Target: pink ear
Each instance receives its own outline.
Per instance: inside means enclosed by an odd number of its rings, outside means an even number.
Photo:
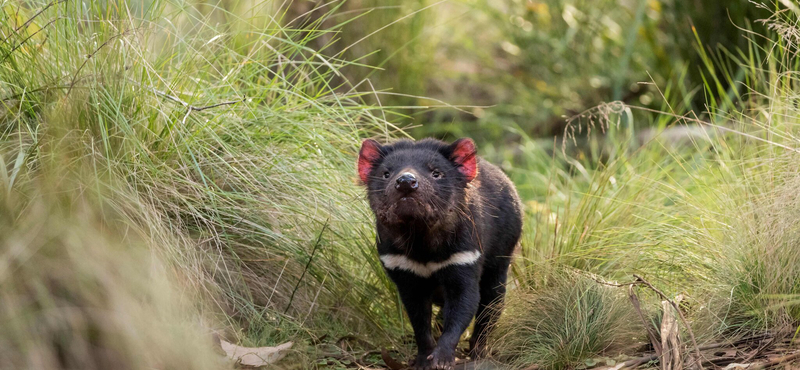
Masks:
[[[451,144],[452,151],[451,160],[458,165],[458,169],[466,178],[468,182],[472,181],[477,175],[478,170],[477,165],[477,154],[474,142],[468,138],[462,138]]]
[[[381,156],[381,145],[375,140],[368,139],[363,141],[359,154],[358,162],[357,164],[359,176],[362,182],[366,184],[376,162]]]

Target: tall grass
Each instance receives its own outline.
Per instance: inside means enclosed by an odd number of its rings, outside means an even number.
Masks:
[[[0,9],[0,219],[0,365],[12,367],[62,367],[107,368],[111,362],[132,368],[217,367],[210,341],[214,332],[250,346],[296,341],[294,360],[309,367],[318,343],[353,334],[376,346],[401,343],[407,328],[398,301],[376,258],[371,217],[352,175],[354,155],[363,136],[387,139],[404,134],[384,118],[387,111],[363,102],[376,96],[365,81],[348,81],[346,75],[368,76],[372,72],[356,54],[343,59],[340,50],[368,54],[365,44],[337,46],[350,15],[336,4],[308,18],[281,3],[244,1],[217,7],[188,2],[79,2],[5,1]],[[568,122],[586,146],[571,152],[527,136],[528,127],[509,126],[500,130],[525,139],[510,151],[500,145],[483,146],[482,153],[507,169],[525,201],[526,231],[510,280],[507,309],[497,329],[496,354],[518,367],[534,362],[546,368],[571,368],[594,356],[609,355],[643,335],[640,322],[614,288],[602,286],[586,276],[623,281],[639,273],[669,295],[683,294],[692,328],[701,341],[722,340],[748,332],[796,330],[800,321],[800,268],[798,140],[796,16],[782,10],[766,21],[769,43],[750,42],[745,50],[710,49],[698,42],[708,112],[690,112],[679,80],[658,93],[662,113],[620,103],[605,104]],[[660,131],[643,140],[634,129],[643,116]],[[675,127],[699,133],[674,141]],[[646,311],[658,315],[656,301],[643,297]],[[343,73],[363,67],[363,74]],[[406,30],[415,38],[421,28]]]
[[[499,336],[498,348],[514,347],[514,364],[538,363],[549,368],[564,368],[600,354],[604,341],[593,336],[590,328],[563,342],[570,344],[549,354],[542,352],[540,346],[522,346],[518,343],[541,343],[542,338],[564,338],[566,326],[514,326],[520,323],[552,323],[553,317],[570,317],[579,320],[583,310],[533,304],[541,294],[569,297],[576,285],[567,283],[556,293],[550,293],[541,276],[559,265],[582,276],[601,276],[607,280],[623,282],[632,280],[633,273],[642,275],[672,297],[683,294],[691,327],[702,341],[724,341],[754,332],[793,333],[799,326],[796,258],[800,257],[798,233],[798,133],[800,112],[795,108],[797,71],[795,14],[785,10],[764,21],[768,28],[780,31],[755,37],[769,37],[770,45],[764,49],[753,41],[746,50],[714,52],[701,44],[709,112],[675,112],[668,90],[663,96],[666,112],[656,112],[656,122],[663,130],[640,146],[633,140],[614,141],[614,137],[624,137],[635,107],[615,104],[588,111],[569,124],[600,131],[600,124],[612,139],[598,146],[604,160],[593,165],[576,158],[562,157],[566,167],[555,165],[543,171],[516,168],[510,173],[515,180],[535,178],[548,186],[528,189],[528,220],[520,257],[513,270],[518,297],[509,300],[507,311],[511,313],[499,327],[512,328]],[[542,147],[532,143],[526,145],[522,155],[542,159]],[[617,330],[626,332],[641,320],[630,315]],[[718,99],[715,93],[721,86],[734,86]],[[659,308],[650,302],[644,309],[657,316]],[[672,133],[693,131],[700,134],[674,137]],[[598,300],[592,307],[609,312]],[[585,294],[597,287],[584,287]]]
[[[185,301],[172,291],[191,291],[188,305],[198,311],[185,320],[206,323],[206,338],[214,330],[246,344],[262,345],[346,334],[370,334],[370,341],[387,342],[402,319],[394,293],[374,257],[373,233],[365,203],[353,181],[353,157],[362,136],[391,137],[397,131],[337,77],[339,69],[356,66],[347,61],[324,56],[306,45],[335,30],[320,29],[315,23],[302,30],[284,26],[280,16],[286,12],[270,3],[251,3],[245,12],[202,13],[202,6],[184,2],[70,1],[53,3],[8,1],[2,4],[0,91],[0,187],[4,200],[3,263],[23,250],[24,261],[3,274],[4,308],[1,315],[20,330],[0,332],[2,344],[28,337],[31,342],[8,347],[13,363],[32,367],[38,350],[60,352],[59,342],[71,340],[58,332],[35,335],[36,322],[11,319],[31,309],[31,299],[68,302],[54,305],[54,315],[68,315],[74,307],[87,312],[108,294],[108,301],[98,307],[114,313],[118,305],[131,305],[133,314],[113,316],[113,326],[86,314],[86,323],[63,328],[64,333],[85,339],[67,350],[77,361],[57,359],[59,365],[104,368],[105,359],[88,357],[95,343],[105,343],[133,367],[200,367],[202,355],[176,359],[204,336],[185,341],[188,331],[172,331],[172,306]],[[92,330],[113,331],[116,326],[127,328],[124,333],[96,337]],[[47,287],[47,279],[58,279],[71,293]],[[136,353],[156,350],[153,361],[135,359]],[[145,341],[149,335],[175,339]],[[160,321],[139,325],[151,315]],[[167,274],[151,264],[170,266]],[[67,319],[53,316],[53,326]],[[51,199],[76,198],[63,204]],[[218,15],[228,22],[212,22]]]
[[[121,205],[99,200],[92,194],[94,185],[89,181],[78,183],[58,170],[52,170],[48,175],[39,177],[35,189],[16,193],[27,198],[25,203],[4,198],[0,223],[2,259],[0,268],[0,367],[49,369],[64,368],[100,369],[115,368],[166,368],[215,369],[227,366],[211,345],[211,325],[203,313],[200,287],[192,276],[198,266],[187,262],[180,269],[156,242],[170,242],[172,247],[192,248],[186,241],[168,234],[155,235],[158,231],[123,221],[129,219],[128,212],[144,217],[157,217],[157,213],[144,209],[118,209]]]
[[[405,95],[378,94],[385,106],[439,106],[437,99],[466,109],[443,109],[405,110],[418,126],[412,131],[415,135],[443,137],[476,136],[480,146],[503,150],[509,142],[518,142],[520,135],[509,127],[519,126],[524,133],[540,137],[545,143],[563,130],[564,116],[571,116],[600,103],[618,100],[655,109],[662,108],[658,92],[642,82],[653,82],[662,88],[668,85],[680,109],[703,109],[704,97],[697,88],[703,81],[699,66],[703,60],[692,46],[698,36],[705,44],[729,50],[748,45],[737,27],[764,29],[752,20],[769,16],[770,12],[740,1],[722,1],[698,3],[688,7],[682,1],[668,0],[641,1],[613,0],[541,0],[503,2],[476,0],[438,2],[429,0],[397,2],[349,1],[341,9],[376,6],[375,10],[345,27],[345,33],[361,35],[399,21],[361,43],[363,52],[381,49],[370,60],[378,60],[385,69],[369,71],[371,83],[380,91],[389,90]],[[652,124],[647,113],[635,112],[638,127]],[[377,55],[393,56],[385,65]],[[727,94],[727,85],[720,91],[710,92],[718,96]],[[414,13],[431,5],[425,12]]]

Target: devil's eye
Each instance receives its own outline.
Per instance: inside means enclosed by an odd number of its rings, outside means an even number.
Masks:
[[[390,173],[389,171],[385,171],[383,174],[383,176],[386,180],[387,179],[390,177]]]
[[[442,177],[442,173],[438,170],[433,170],[431,174],[433,178],[438,178]]]

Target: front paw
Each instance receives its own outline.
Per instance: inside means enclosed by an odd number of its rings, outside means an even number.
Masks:
[[[430,355],[423,357],[422,355],[418,356],[414,364],[414,370],[452,370],[455,364],[455,356],[453,350],[446,351],[437,347]]]

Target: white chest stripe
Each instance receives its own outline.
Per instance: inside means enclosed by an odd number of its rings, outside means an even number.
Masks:
[[[419,276],[427,278],[437,271],[448,266],[455,265],[468,265],[476,262],[479,258],[481,254],[478,250],[472,251],[459,252],[452,255],[444,261],[423,263],[412,260],[403,255],[395,254],[380,255],[380,259],[387,269],[394,269],[405,270]]]

